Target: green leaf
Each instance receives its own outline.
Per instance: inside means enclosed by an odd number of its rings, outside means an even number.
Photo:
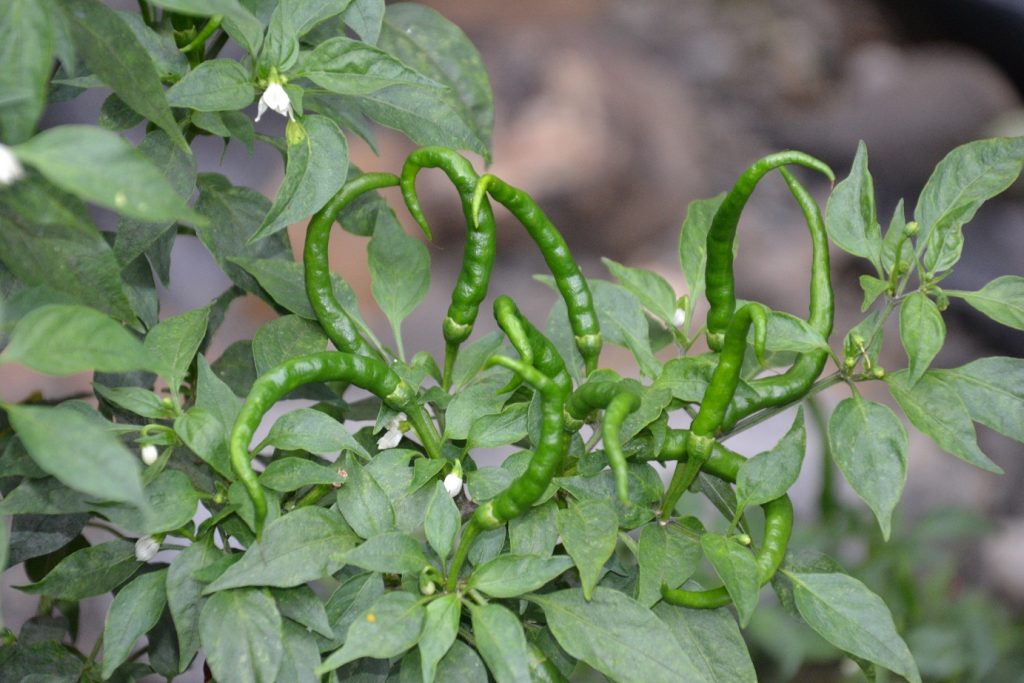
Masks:
[[[657,617],[667,625],[683,650],[692,656],[692,661],[701,674],[701,680],[718,683],[756,683],[757,677],[747,646],[730,610],[726,608],[710,609],[692,609],[661,603],[652,608]]]
[[[922,191],[915,209],[915,218],[920,228],[918,244],[925,245],[924,264],[930,273],[948,270],[959,259],[963,244],[962,226],[969,222],[984,202],[1009,187],[1020,174],[1024,160],[1024,138],[995,138],[967,143],[951,151],[937,166]]]
[[[614,551],[617,540],[619,522],[615,508],[608,502],[598,499],[581,500],[565,509],[559,510],[557,514],[557,526],[567,553],[571,556],[579,572],[583,594],[587,600],[591,599],[596,584],[600,577],[604,565]]]
[[[529,403],[517,403],[509,406],[499,414],[483,416],[472,424],[467,442],[467,448],[494,448],[518,442],[527,437],[528,429],[527,419],[529,407]]]
[[[80,534],[91,515],[85,514],[21,514],[12,517],[10,533],[6,545],[7,558],[3,567],[10,568],[26,560],[45,555],[64,547]],[[5,552],[0,549],[0,556]]]
[[[178,393],[191,365],[206,334],[210,311],[209,307],[199,308],[165,319],[147,333],[145,344],[146,350],[153,359],[159,373],[167,383],[173,394]]]
[[[63,293],[72,301],[81,303],[109,314],[122,322],[135,323],[135,315],[125,293],[118,263],[106,240],[89,219],[86,207],[76,199],[64,193],[35,174],[30,174],[10,189],[0,188],[0,259],[15,277],[26,285],[44,287]]]
[[[5,407],[11,423],[31,457],[39,467],[71,488],[107,501],[125,502],[144,510],[148,507],[142,488],[138,460],[111,431],[103,428],[101,423],[70,407],[54,407],[19,405]]]
[[[400,330],[401,322],[420,304],[427,293],[430,283],[430,259],[426,246],[420,241],[409,236],[396,221],[387,220],[378,222],[373,236],[368,245],[368,259],[373,297],[391,324],[397,342],[401,347]]]
[[[150,221],[178,220],[197,225],[205,222],[204,218],[192,210],[178,194],[157,166],[116,133],[98,127],[82,125],[65,125],[51,128],[12,149],[21,161],[34,167],[51,182],[79,198],[113,210],[127,217]]]
[[[277,588],[271,590],[279,611],[284,618],[289,619],[302,626],[327,638],[333,638],[333,632],[330,626],[325,608],[317,594],[306,584],[286,589]]]
[[[230,59],[214,59],[201,63],[170,88],[166,93],[167,102],[174,107],[183,107],[201,111],[222,111],[243,109],[252,103],[256,95],[251,76],[244,66],[238,62]]]
[[[296,316],[290,315],[272,320],[259,329],[253,339],[253,354],[257,372],[262,375],[281,363],[296,356],[324,351],[327,346],[327,338],[318,324]]]
[[[236,264],[229,262],[230,258],[272,258],[293,260],[293,255],[286,234],[282,233],[250,244],[250,240],[261,224],[269,208],[269,203],[264,196],[247,187],[233,186],[225,177],[215,174],[200,174],[197,178],[197,186],[200,192],[196,206],[197,211],[209,219],[208,226],[197,228],[197,235],[216,260],[221,268],[235,284],[247,292],[257,293],[261,291],[256,280]]]
[[[460,623],[461,609],[461,602],[457,594],[447,594],[429,603],[426,608],[426,614],[421,637],[418,646],[423,681],[433,681],[438,671],[438,664],[451,649],[457,638]],[[464,678],[442,678],[436,680],[453,680],[464,681]]]
[[[240,561],[234,564],[204,590],[204,595],[231,588],[251,586],[293,587],[328,576],[343,567],[345,554],[356,545],[358,539],[337,513],[325,508],[313,506],[301,508],[280,517],[267,525],[262,540],[250,546]]]
[[[873,180],[868,169],[868,154],[864,142],[860,141],[848,177],[837,184],[829,197],[826,210],[826,225],[829,236],[835,244],[848,253],[870,260],[877,270],[881,273],[881,236],[876,214]]]
[[[737,476],[736,495],[740,510],[751,505],[763,504],[784,495],[795,482],[800,472],[806,449],[806,436],[802,406],[797,412],[792,425],[787,432],[771,450],[761,453],[742,463]]]
[[[458,127],[464,130],[460,137],[466,137],[464,149],[480,152],[489,163],[492,130],[494,117],[493,98],[486,70],[479,54],[462,30],[434,10],[416,3],[398,3],[387,6],[378,43],[379,47],[410,67],[450,89],[450,95],[442,99],[434,92],[423,93],[449,111],[449,118],[458,120]],[[435,116],[424,110],[424,119],[439,122],[446,120]],[[429,144],[406,130],[401,129],[418,143]],[[433,144],[447,144],[447,141],[436,140]]]
[[[344,562],[371,571],[386,573],[417,573],[430,563],[417,540],[406,533],[394,531],[380,534],[372,537],[344,555]]]
[[[320,683],[320,679],[314,673],[315,664],[319,661],[319,650],[316,639],[308,629],[285,619],[282,623],[282,657],[277,680],[299,683]]]
[[[287,13],[289,22],[298,37],[303,36],[324,21],[345,11],[351,0],[285,0],[281,4],[283,11]]]
[[[668,324],[672,323],[676,308],[676,296],[671,286],[661,275],[645,269],[628,267],[607,258],[602,258],[602,261],[616,279],[641,302],[644,307],[658,318]]]
[[[288,72],[295,63],[299,56],[299,43],[296,28],[292,23],[293,12],[291,7],[294,3],[285,2],[276,6],[272,11],[263,44],[257,59],[255,70],[258,77],[263,78],[268,76],[275,70],[282,72]]]
[[[260,484],[265,487],[276,491],[285,492],[296,491],[307,486],[324,485],[342,486],[346,479],[337,471],[341,469],[298,457],[287,457],[272,461],[259,478]]]
[[[470,605],[473,633],[476,645],[496,683],[528,683],[532,680],[529,668],[530,655],[522,625],[516,615],[507,608],[494,602],[483,605]]]
[[[213,546],[212,539],[207,541],[199,541],[190,545],[174,558],[170,565],[166,579],[166,588],[168,605],[178,638],[179,658],[179,670],[184,670],[200,648],[199,623],[201,609],[206,599],[201,595],[205,584],[198,580],[195,575],[200,570],[212,564],[214,560],[223,557],[220,550]]]
[[[370,657],[381,659],[394,657],[415,646],[420,637],[425,619],[425,608],[417,603],[417,597],[410,593],[399,591],[384,594],[354,620],[349,628],[343,647],[329,656],[317,670],[319,676],[361,657]]]
[[[725,536],[706,532],[701,538],[701,547],[705,555],[723,581],[725,586],[737,609],[741,627],[746,627],[757,605],[760,586],[758,565],[753,555],[748,548]]]
[[[188,16],[210,17],[220,15],[225,17],[223,26],[229,35],[252,55],[256,54],[263,37],[263,25],[248,9],[236,0],[151,0],[151,4]]]
[[[231,262],[238,265],[255,278],[266,292],[275,302],[298,316],[311,320],[317,320],[305,289],[305,277],[303,263],[280,259],[265,259],[231,258]],[[334,295],[342,307],[363,334],[373,340],[373,333],[362,318],[354,291],[343,279],[332,273],[331,278]]]
[[[196,111],[191,115],[191,120],[194,125],[213,134],[226,139],[233,138],[242,142],[250,154],[252,154],[255,137],[253,121],[243,113],[238,111],[200,112]]]
[[[597,587],[591,601],[586,600],[579,589],[569,589],[547,594],[529,596],[529,600],[539,605],[544,611],[549,627],[560,645],[569,653],[614,680],[675,683],[682,681],[700,682],[705,680],[687,652],[680,647],[663,622],[648,609],[617,590]]]
[[[321,455],[336,453],[340,451],[351,451],[366,459],[370,458],[369,452],[346,430],[342,423],[323,412],[308,408],[303,408],[282,415],[273,425],[269,433],[257,450],[270,446],[283,450],[301,450]]]
[[[27,140],[33,133],[46,104],[47,85],[52,67],[54,47],[54,30],[49,8],[36,0],[12,0],[0,6],[0,63],[18,66],[4,70],[0,81],[0,132],[4,143],[11,145]]]
[[[75,601],[109,592],[129,578],[142,564],[135,559],[134,543],[122,540],[115,540],[75,551],[59,562],[41,581],[17,588],[27,593],[44,595],[57,599]]]
[[[350,28],[366,43],[373,45],[377,44],[382,28],[382,24],[385,12],[385,0],[353,0],[343,14],[344,23]]]
[[[393,85],[413,85],[429,89],[440,89],[442,86],[410,68],[386,52],[361,42],[339,36],[324,41],[303,56],[296,68],[295,75],[308,78],[325,89],[341,95],[365,95]]]
[[[548,557],[552,554],[558,539],[559,534],[556,521],[557,511],[557,506],[553,501],[533,507],[522,515],[510,521],[508,525],[510,552],[514,554]]]
[[[162,81],[175,81],[184,76],[189,67],[187,58],[179,49],[171,32],[159,33],[147,25],[140,14],[129,11],[120,11],[116,14],[124,20],[141,45],[151,58]],[[64,59],[58,54],[59,59],[64,63]],[[187,152],[191,156],[190,150],[181,150]]]
[[[701,298],[705,289],[705,268],[707,256],[706,249],[707,236],[713,217],[725,196],[725,192],[713,198],[693,201],[687,206],[687,213],[681,228],[678,248],[681,269],[687,284],[689,296],[685,319],[685,330],[689,335],[697,303]]]
[[[346,139],[335,123],[326,117],[315,115],[307,115],[300,121],[289,121],[286,130],[288,144],[286,173],[274,202],[251,242],[261,239],[310,216],[324,206],[345,183],[348,165],[348,151]]]
[[[106,372],[121,372],[151,368],[153,364],[150,355],[133,335],[116,321],[98,311],[84,306],[65,304],[48,304],[33,310],[19,320],[13,331],[8,345],[0,356],[0,363],[18,363],[49,375],[65,375],[90,370]]]
[[[1024,360],[1010,357],[982,358],[957,368],[946,370],[932,371],[956,391],[963,401],[972,419],[1014,440],[1024,442]]]
[[[163,130],[152,130],[145,136],[136,149],[159,169],[183,202],[187,202],[191,197],[195,188],[196,174],[196,160],[192,155],[174,144]],[[144,253],[152,249],[174,224],[174,220],[147,222],[121,216],[118,221],[118,227],[114,245],[114,252],[120,264],[127,265]],[[166,275],[160,274],[164,285],[169,284]]]
[[[350,457],[346,460],[345,469],[349,477],[345,484],[338,491],[335,507],[341,512],[352,529],[362,538],[369,538],[395,529],[395,519],[394,510],[389,498],[380,485],[358,462],[355,458]]]
[[[423,523],[426,539],[442,561],[451,556],[455,539],[461,525],[461,517],[458,508],[441,481],[437,481],[434,486],[434,490],[427,508]]]
[[[0,513],[10,515],[38,514],[43,515],[59,515],[92,511],[86,495],[70,489],[51,477],[36,479],[26,478],[0,502]]]
[[[227,439],[225,435],[226,427],[215,414],[208,409],[200,406],[193,406],[176,418],[173,427],[176,434],[188,448],[213,468],[216,472],[229,479],[236,477],[230,465]]]
[[[639,537],[638,550],[639,576],[637,586],[637,602],[646,607],[650,607],[661,600],[661,589],[664,585],[672,589],[677,588],[690,578],[697,568],[701,555],[699,536],[683,524],[671,524],[664,526],[657,524],[651,524],[644,527]]]
[[[526,555],[503,554],[476,568],[467,581],[468,587],[478,590],[496,598],[512,598],[539,589],[562,574],[573,565],[572,559],[566,556],[543,557]]]
[[[1024,277],[1016,276],[1001,276],[989,282],[980,290],[972,292],[953,290],[944,290],[947,295],[960,297],[977,310],[999,323],[1018,330],[1024,330]]]
[[[271,683],[277,680],[283,654],[281,617],[269,592],[264,589],[238,589],[219,592],[207,600],[200,613],[199,630],[208,664],[216,680],[222,683]]]
[[[77,53],[91,72],[98,76],[130,107],[165,131],[173,141],[186,150],[188,146],[167,103],[157,70],[151,58],[134,34],[118,14],[97,0],[58,0],[67,20]],[[110,178],[105,174],[94,174],[99,186],[105,181],[110,185]],[[85,159],[91,172],[96,162]],[[64,152],[80,152],[70,147],[65,147]]]
[[[603,337],[609,343],[618,345],[629,350],[637,360],[642,373],[649,377],[657,377],[662,365],[654,358],[649,341],[648,328],[640,301],[626,289],[608,282],[599,280],[589,280],[591,287]]]
[[[127,660],[136,641],[156,625],[163,611],[167,601],[165,586],[167,569],[141,575],[125,586],[115,597],[106,618],[103,633],[102,677],[108,679],[120,665]]]
[[[800,573],[784,571],[792,583],[797,608],[805,621],[824,638],[840,649],[884,667],[916,683],[921,680],[915,663],[907,646],[897,632],[890,613],[882,600],[856,579],[841,573]]]
[[[827,341],[805,321],[790,314],[770,310],[768,318],[765,349],[771,352],[790,351],[801,353],[805,353],[829,349]],[[752,329],[751,338],[757,333]]]
[[[945,342],[946,330],[941,314],[937,306],[928,296],[921,292],[914,292],[900,304],[900,339],[909,359],[909,364],[907,380],[910,385],[914,385],[924,373]]]
[[[454,365],[452,375],[452,384],[457,394],[471,382],[484,367],[486,361],[500,349],[503,343],[503,333],[495,331],[486,335],[461,348]]]
[[[829,421],[828,428],[829,448],[833,459],[840,468],[851,487],[869,506],[877,518],[885,540],[889,540],[892,513],[902,493],[907,474],[908,437],[903,422],[885,405],[865,400],[856,395],[839,402]]]
[[[964,403],[954,390],[943,382],[939,376],[926,372],[917,383],[911,386],[905,370],[886,375],[885,379],[892,394],[914,426],[929,437],[943,450],[981,469],[998,474],[1004,471],[990,460],[978,447],[976,434],[971,417]]]
[[[861,305],[861,312],[866,312],[878,297],[890,289],[888,280],[868,275],[860,275],[859,280],[860,285],[864,293],[864,298]]]
[[[445,440],[463,440],[468,438],[472,426],[480,417],[499,413],[507,397],[496,392],[506,384],[511,373],[489,371],[455,395],[447,409],[444,436]]]
[[[903,199],[900,199],[895,208],[889,226],[883,239],[881,255],[883,265],[886,273],[891,273],[900,261],[906,261],[913,249],[913,245],[910,239],[904,240],[899,253],[896,252],[906,227],[906,219]]]

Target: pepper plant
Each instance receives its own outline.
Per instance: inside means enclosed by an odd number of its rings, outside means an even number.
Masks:
[[[801,152],[780,152],[754,162],[727,193],[691,203],[679,234],[679,259],[687,290],[677,293],[660,274],[605,260],[612,279],[584,276],[558,230],[528,193],[476,168],[460,150],[489,158],[493,100],[479,55],[459,29],[425,6],[376,0],[149,0],[135,12],[117,12],[98,0],[7,0],[0,9],[0,49],[6,58],[0,110],[0,373],[92,374],[87,395],[11,397],[0,405],[0,513],[11,519],[0,557],[38,609],[0,648],[0,679],[91,680],[173,679],[191,668],[219,681],[559,681],[589,670],[616,681],[747,681],[757,676],[742,635],[762,601],[776,601],[874,679],[883,669],[919,682],[918,666],[885,602],[831,558],[789,546],[794,514],[788,495],[808,449],[803,403],[836,384],[848,390],[826,421],[829,456],[875,517],[885,538],[906,479],[908,434],[898,411],[941,449],[983,470],[1000,471],[976,444],[975,421],[1022,442],[1024,360],[982,357],[958,368],[931,367],[947,336],[942,314],[952,296],[1011,328],[1024,329],[1024,278],[1007,274],[970,293],[941,287],[962,253],[964,227],[983,203],[1015,182],[1024,162],[1024,139],[986,139],[954,149],[936,168],[909,216],[901,203],[883,233],[863,144],[822,210],[796,174],[835,178],[827,165]],[[733,263],[741,211],[762,177],[779,172],[806,220],[813,249],[807,319],[736,298]],[[441,328],[445,357],[405,352],[401,325],[430,287],[429,250],[403,229],[378,189],[398,186],[410,214],[431,237],[415,184],[421,170],[435,168],[447,175],[461,199],[467,236],[461,271]],[[530,320],[507,295],[492,299],[498,331],[474,334],[480,308],[502,285],[489,282],[497,244],[493,201],[513,215],[540,249],[558,297],[547,321]],[[201,242],[232,285],[204,307],[161,317],[156,283],[167,284],[177,239]],[[271,145],[284,156],[284,179],[273,201],[197,163],[192,149],[215,141]],[[384,342],[363,320],[349,284],[328,266],[328,242],[335,224],[366,239],[373,296],[392,328]],[[829,244],[865,260],[863,322],[835,336]],[[370,121],[397,129],[422,146],[396,172],[359,170],[347,159],[348,134],[375,144]],[[249,338],[212,353],[228,305],[240,296],[258,296],[279,314]],[[40,127],[46,106],[97,88],[109,90],[96,125]],[[793,407],[792,427],[749,459],[728,448],[728,438]],[[888,373],[879,364],[888,318],[896,317],[908,368]],[[601,366],[603,344],[625,347],[637,362],[627,377]],[[103,624],[82,623],[80,601],[114,593]],[[302,259],[296,262],[285,227],[309,219]],[[256,118],[277,113],[275,134],[256,132],[248,110],[258,100]],[[884,404],[861,395],[865,383],[882,384],[893,400]],[[479,453],[501,446],[510,454],[497,466],[481,466]],[[86,205],[106,209],[112,231],[100,229]],[[141,133],[134,146],[119,130]],[[692,502],[708,498],[716,514]]]

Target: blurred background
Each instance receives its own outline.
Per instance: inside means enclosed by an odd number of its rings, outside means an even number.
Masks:
[[[493,172],[530,192],[560,228],[588,277],[610,278],[599,256],[659,272],[684,294],[676,243],[688,202],[725,191],[750,162],[771,151],[794,147],[821,158],[845,178],[859,139],[866,141],[883,228],[901,197],[912,207],[933,166],[954,146],[983,136],[1024,134],[1024,2],[1017,0],[815,0],[474,0],[425,0],[464,29],[478,47],[490,74],[496,103]],[[1024,448],[978,425],[980,445],[1007,473],[997,478],[940,453],[925,437],[912,438],[910,472],[893,542],[884,547],[863,505],[841,487],[843,522],[825,539],[818,527],[796,542],[832,550],[890,603],[928,680],[1024,681],[1024,637],[1020,628],[1024,596]],[[737,294],[798,315],[805,310],[810,248],[802,218],[780,179],[768,178],[758,189],[741,222]],[[406,349],[441,353],[440,324],[461,258],[465,229],[455,193],[440,172],[423,172],[419,190],[434,231],[432,293],[404,325]],[[986,206],[968,228],[964,259],[944,284],[974,290],[999,274],[1024,274],[1024,199],[1018,187]],[[750,628],[764,680],[841,680],[852,672],[834,665],[821,643],[795,633],[781,610],[769,611]],[[545,320],[554,296],[530,277],[546,269],[524,231],[499,211],[499,250],[491,291],[511,295],[536,323]],[[205,304],[230,285],[197,240],[178,239],[170,288],[162,292],[162,317]],[[988,322],[955,300],[946,315],[951,342],[935,362],[942,368],[982,355],[1023,355],[1024,335]],[[239,145],[212,141],[197,153],[200,171],[218,171],[273,197],[283,175],[279,154],[263,144],[251,156]],[[372,302],[363,241],[337,231],[332,243],[332,265],[358,292],[365,317],[387,343],[387,324]],[[835,341],[859,321],[861,263],[835,249],[833,257],[837,305]],[[839,513],[819,505],[822,478],[820,433],[811,433],[805,471],[795,491],[800,523]],[[211,354],[251,334],[274,315],[268,306],[250,296],[233,304]],[[397,170],[413,145],[396,134],[381,130],[378,156],[354,136],[349,138],[353,161],[365,170]],[[0,399],[20,399],[35,388],[55,397],[87,385],[89,378],[47,379],[6,369]],[[93,120],[106,93],[93,91],[55,108],[43,125]],[[793,420],[788,413],[731,443],[739,451],[752,454],[770,447]],[[906,365],[894,327],[889,330],[887,369]],[[268,115],[257,130],[282,135],[284,119]],[[823,207],[829,188],[804,174]],[[301,245],[304,224],[291,227],[292,244]],[[481,314],[477,335],[494,328],[488,316]],[[886,393],[865,385],[864,394],[882,401]],[[845,397],[843,390],[822,395],[827,404]],[[397,211],[411,233],[419,233],[403,210]],[[629,360],[611,351],[605,359],[612,364]]]

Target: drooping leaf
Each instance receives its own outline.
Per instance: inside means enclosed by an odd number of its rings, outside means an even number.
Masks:
[[[704,680],[716,683],[756,683],[757,678],[753,663],[733,614],[728,608],[708,609],[693,609],[660,603],[653,608],[654,613],[666,624],[684,651],[690,654],[694,664],[701,672]]]
[[[604,565],[614,551],[617,540],[619,523],[617,513],[610,503],[599,499],[580,500],[569,507],[558,511],[557,525],[564,546],[578,569],[584,597],[589,600],[600,577]]]
[[[686,281],[689,294],[686,316],[685,329],[689,333],[698,300],[702,297],[705,287],[706,241],[713,217],[725,196],[723,193],[713,198],[693,201],[688,205],[686,217],[682,225],[679,242],[679,257],[682,272]]]
[[[849,253],[869,260],[881,272],[881,236],[876,214],[873,181],[868,168],[868,157],[865,143],[860,141],[848,177],[837,184],[829,198],[826,210],[826,225],[829,236],[840,248]]]
[[[516,615],[507,608],[497,603],[490,603],[483,605],[472,605],[470,609],[474,636],[477,648],[497,683],[527,683],[532,680],[529,668],[529,652],[522,625]]]
[[[400,327],[403,320],[421,303],[430,286],[430,259],[427,249],[423,243],[405,233],[396,220],[385,220],[378,223],[368,246],[368,261],[371,278],[371,288],[374,299],[390,322],[396,339],[400,345]]]
[[[177,394],[198,351],[200,345],[206,333],[210,311],[209,307],[201,307],[163,320],[148,332],[145,341],[145,349],[152,358],[160,375],[164,378],[172,392]]]
[[[791,427],[774,448],[754,456],[742,464],[737,475],[736,496],[740,508],[766,503],[785,494],[795,482],[800,472],[806,449],[806,431],[804,425],[803,411],[800,407]]]
[[[1009,357],[982,358],[954,369],[933,371],[946,384],[954,389],[962,399],[972,419],[1010,438],[1024,443],[1024,360]]]
[[[386,52],[362,42],[339,36],[324,41],[303,56],[296,69],[296,75],[308,78],[325,89],[340,95],[364,95],[395,85],[412,85],[441,92],[442,86],[410,68]]]
[[[437,599],[428,604],[422,633],[418,646],[420,657],[420,666],[423,680],[428,681],[435,680],[439,662],[444,658],[456,641],[458,633],[462,606],[458,596],[454,594],[448,594]],[[448,680],[466,680],[461,678]]]
[[[906,480],[908,437],[902,422],[887,406],[854,396],[841,401],[829,419],[828,438],[831,455],[853,489],[871,508],[879,522],[884,538],[889,539],[892,513],[899,500]]]
[[[59,562],[41,581],[17,588],[28,593],[45,595],[53,598],[76,601],[111,591],[131,576],[141,564],[135,557],[134,544],[124,540],[115,540],[75,551]]]
[[[156,625],[167,602],[165,583],[167,569],[141,575],[125,586],[114,599],[107,616],[103,632],[103,647],[102,674],[105,679],[110,677],[118,666],[127,660],[136,641]]]
[[[1010,275],[998,277],[985,285],[981,290],[970,292],[955,290],[946,290],[946,294],[963,298],[970,305],[990,318],[1002,324],[1017,330],[1024,330],[1024,278]]]
[[[701,538],[701,547],[706,557],[721,578],[738,612],[741,626],[747,626],[757,605],[760,586],[758,565],[751,551],[734,540],[720,534],[706,533]]]
[[[890,613],[882,600],[856,579],[841,573],[801,573],[785,571],[786,577],[792,582],[796,606],[804,620],[823,637],[840,649],[877,664],[903,676],[913,683],[919,683],[921,679],[912,655],[903,640],[897,632]]]
[[[454,546],[455,539],[461,524],[461,518],[458,508],[441,481],[436,481],[423,523],[424,532],[428,542],[444,563],[451,554]]]
[[[900,340],[909,358],[908,381],[910,385],[915,384],[924,373],[945,342],[946,330],[941,314],[936,304],[922,292],[915,292],[900,303]]]
[[[671,589],[678,588],[693,574],[697,567],[701,556],[699,536],[691,528],[681,523],[664,526],[657,524],[649,524],[642,529],[638,543],[639,576],[637,586],[637,601],[646,607],[650,607],[660,600],[662,585]]]
[[[179,670],[185,669],[200,647],[199,622],[202,607],[206,600],[201,594],[205,584],[196,578],[196,572],[211,565],[222,554],[210,541],[199,541],[190,545],[174,558],[170,565],[166,579],[166,588],[168,605],[174,624],[178,639],[179,651]]]
[[[0,6],[0,64],[13,65],[0,74],[0,133],[0,140],[10,146],[24,141],[32,135],[46,102],[47,85],[53,61],[54,40],[51,14],[46,6],[36,0],[12,0]]]

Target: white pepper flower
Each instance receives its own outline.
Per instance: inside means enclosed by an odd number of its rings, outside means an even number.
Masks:
[[[159,457],[159,453],[157,447],[151,444],[145,444],[141,450],[141,459],[144,464],[148,466],[153,465]]]
[[[136,542],[135,547],[135,555],[137,560],[141,562],[147,562],[153,558],[159,550],[160,544],[156,539],[148,535],[140,537]]]
[[[454,473],[450,473],[445,478],[443,482],[445,489],[450,496],[454,498],[456,496],[461,492],[463,485],[463,481],[462,477]]]
[[[675,327],[682,327],[685,322],[686,318],[685,311],[681,308],[676,308],[674,312],[673,318],[672,322]]]
[[[255,119],[258,122],[268,108],[273,111],[283,116],[287,116],[290,120],[294,120],[292,106],[288,95],[281,83],[275,81],[271,81],[264,91],[258,103],[258,110]]]
[[[387,423],[386,427],[387,431],[378,439],[377,446],[379,450],[385,450],[397,447],[402,438],[403,432],[403,424],[407,418],[404,413],[399,413]]]
[[[18,159],[14,154],[10,147],[0,144],[0,186],[10,185],[24,176],[24,169]]]

